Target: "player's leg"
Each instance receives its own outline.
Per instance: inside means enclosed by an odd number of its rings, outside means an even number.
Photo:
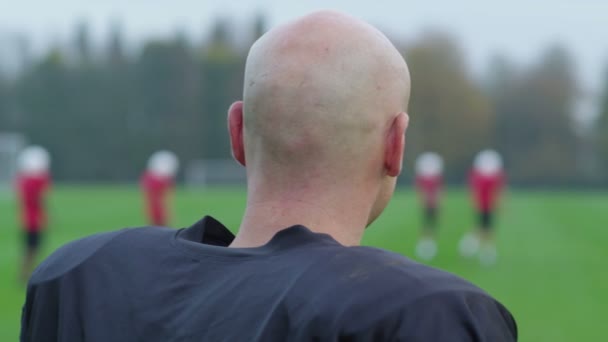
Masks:
[[[163,196],[158,196],[153,199],[151,207],[152,223],[155,227],[156,226],[164,227],[168,225],[168,216],[167,199],[166,194]]]
[[[494,218],[494,214],[492,210],[488,210],[484,212],[483,221],[479,231],[480,241],[481,242],[479,258],[480,258],[480,262],[484,265],[491,265],[495,263],[497,258],[497,251],[495,246],[494,235],[494,228],[493,224]]]
[[[157,206],[155,207],[154,207],[151,214],[152,218],[152,224],[155,226],[166,226],[167,222],[166,221],[166,209],[161,206]]]
[[[462,256],[466,258],[470,258],[474,256],[479,252],[480,244],[480,232],[485,221],[486,220],[485,211],[480,211],[477,213],[478,223],[477,228],[472,230],[464,235],[459,244],[459,251]]]
[[[437,244],[435,238],[437,228],[437,224],[438,208],[433,206],[426,206],[424,212],[424,220],[421,237],[417,244],[416,249],[416,254],[418,258],[428,261],[433,259],[437,253]]]
[[[22,282],[26,283],[31,275],[35,266],[39,250],[40,242],[40,234],[41,234],[39,229],[25,229],[24,232],[24,254],[21,271],[20,278]]]

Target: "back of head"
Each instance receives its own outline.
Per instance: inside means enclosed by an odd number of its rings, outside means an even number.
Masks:
[[[246,162],[249,182],[263,182],[265,188],[274,184],[283,188],[287,183],[291,188],[305,183],[309,186],[315,186],[363,183],[373,181],[380,183],[385,175],[384,162],[387,135],[397,115],[405,112],[409,98],[409,72],[401,55],[383,34],[363,21],[336,12],[322,11],[304,17],[268,32],[252,46],[247,61],[244,86],[243,115],[243,137],[245,149],[242,164]]]

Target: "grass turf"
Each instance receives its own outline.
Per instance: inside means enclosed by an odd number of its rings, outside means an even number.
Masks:
[[[457,255],[457,241],[475,222],[466,191],[448,191],[444,203],[440,224],[439,253],[432,265],[457,274],[471,281],[496,297],[512,311],[518,322],[520,331],[520,341],[599,341],[606,337],[602,329],[605,320],[605,310],[608,305],[608,273],[604,264],[608,257],[608,195],[604,193],[532,192],[514,191],[506,196],[498,220],[499,263],[492,268],[481,267],[473,260],[464,260]],[[45,240],[44,255],[66,242],[93,233],[144,224],[141,202],[137,188],[110,186],[63,186],[55,188],[48,202],[51,222]],[[21,239],[14,200],[0,196],[0,341],[14,341],[18,339],[20,315],[25,291],[17,281],[17,269],[21,248]],[[420,215],[418,203],[410,190],[400,190],[383,215],[366,233],[364,244],[385,248],[406,255],[411,255],[417,238]],[[211,214],[232,228],[237,228],[244,205],[244,193],[242,189],[179,190],[175,197],[173,227],[187,226],[206,214]]]

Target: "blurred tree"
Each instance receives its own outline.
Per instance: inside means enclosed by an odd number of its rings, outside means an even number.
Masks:
[[[82,63],[90,63],[92,56],[92,48],[90,38],[89,26],[84,20],[76,25],[74,36],[74,47],[78,60]]]
[[[48,148],[53,157],[53,172],[61,179],[68,179],[74,174],[69,171],[73,167],[68,160],[71,153],[75,153],[77,158],[80,142],[89,138],[80,128],[74,117],[71,103],[74,97],[70,82],[70,73],[65,65],[64,58],[58,48],[54,47],[44,58],[23,73],[16,86],[17,105],[22,117],[19,125],[16,129],[25,133],[31,143],[40,144]]]
[[[9,119],[9,103],[10,99],[9,88],[8,82],[6,81],[4,75],[0,74],[0,131],[10,128]]]
[[[194,158],[229,158],[230,152],[226,126],[226,111],[232,101],[241,98],[245,55],[231,40],[232,23],[222,17],[212,25],[208,40],[193,47],[183,34],[167,40],[147,41],[137,55],[127,53],[120,23],[114,22],[100,57],[95,57],[85,22],[75,27],[73,45],[66,55],[55,47],[40,58],[32,57],[14,82],[0,79],[0,129],[10,128],[24,132],[32,142],[46,145],[54,156],[53,171],[58,179],[71,181],[134,180],[142,170],[149,155],[157,149],[166,148],[175,151],[185,165]],[[407,166],[422,151],[433,150],[442,154],[446,161],[448,181],[462,183],[475,153],[485,147],[495,147],[504,154],[510,179],[519,183],[567,184],[578,176],[576,155],[581,146],[572,114],[578,92],[571,58],[566,50],[557,46],[547,50],[537,64],[522,70],[500,55],[491,61],[488,76],[482,88],[472,79],[461,49],[450,35],[430,31],[404,50],[410,67],[413,85],[409,112],[413,121],[408,133]],[[608,73],[601,114],[597,122],[597,148],[603,156],[608,171],[608,124]],[[265,31],[265,17],[258,15],[246,37],[257,37]]]
[[[470,78],[461,49],[452,37],[443,33],[432,32],[425,35],[406,50],[406,59],[409,65],[413,84],[409,112],[411,116],[411,125],[408,131],[408,150],[407,157],[410,161],[423,151],[436,151],[444,157],[450,181],[462,181],[466,174],[473,156],[476,152],[490,145],[490,130],[493,125],[491,109],[483,93]]]
[[[165,148],[175,151],[182,160],[200,156],[205,119],[201,113],[199,98],[201,93],[199,76],[200,70],[191,52],[182,40],[175,40],[167,42],[155,41],[146,44],[141,55],[135,65],[135,84],[137,91],[137,103],[129,118],[130,135],[129,146],[134,147],[133,154],[139,157],[135,164],[143,166],[146,158],[155,150]]]
[[[600,98],[600,110],[597,122],[595,133],[603,169],[604,177],[604,181],[608,181],[608,67],[604,75],[604,84]]]
[[[521,123],[525,121],[525,113],[523,113],[517,108],[518,104],[517,98],[520,96],[520,88],[523,84],[522,76],[519,69],[510,61],[505,56],[495,55],[490,60],[488,74],[486,81],[485,87],[496,117],[495,121],[495,125],[492,130],[493,134],[493,144],[500,152],[503,156],[508,173],[511,174],[512,169],[518,167],[513,161],[524,147],[517,144],[518,135],[520,134]]]
[[[268,25],[267,24],[266,16],[262,13],[261,12],[256,15],[254,19],[253,30],[253,42],[254,42],[264,34],[267,30]]]
[[[110,30],[107,47],[107,51],[106,55],[111,65],[117,66],[125,64],[127,62],[127,58],[125,54],[124,45],[124,39],[122,29],[122,25],[120,21],[114,20],[110,25]]]
[[[229,22],[223,19],[218,19],[212,29],[211,40],[203,52],[201,63],[201,77],[202,91],[200,100],[206,120],[203,130],[204,134],[204,158],[230,158],[230,148],[226,125],[226,112],[232,101],[242,97],[242,84],[245,56],[238,53],[230,43]]]
[[[17,70],[20,71],[32,65],[32,58],[31,43],[27,36],[23,34],[17,34],[15,37],[16,53],[19,61],[17,66]]]
[[[104,111],[102,115],[104,122],[100,123],[104,134],[114,137],[110,139],[103,139],[103,155],[104,163],[102,167],[103,178],[113,180],[136,179],[142,167],[134,162],[137,158],[130,145],[130,128],[128,122],[129,115],[134,105],[136,93],[133,88],[134,79],[133,65],[126,53],[122,24],[117,18],[110,23],[110,30],[106,40],[105,61],[94,66],[99,70],[98,80],[99,86],[97,96],[103,103],[102,107]]]
[[[510,179],[519,183],[551,184],[576,181],[577,175],[577,162],[576,153],[578,146],[575,123],[573,119],[573,112],[578,91],[573,69],[572,59],[567,51],[559,46],[553,46],[546,51],[539,62],[524,73],[518,73],[508,62],[498,60],[493,64],[491,77],[494,88],[490,88],[490,97],[497,115],[496,126],[496,146],[504,154]]]
[[[129,152],[125,120],[131,95],[130,84],[130,74],[127,63],[116,55],[117,59],[100,62],[79,63],[71,66],[71,91],[75,95],[71,107],[74,112],[74,120],[79,123],[79,129],[87,133],[87,139],[80,143],[81,153],[72,153],[71,158],[76,159],[72,164],[82,164],[77,169],[77,175],[72,176],[85,180],[105,179],[112,180],[124,179],[125,175],[130,168]]]

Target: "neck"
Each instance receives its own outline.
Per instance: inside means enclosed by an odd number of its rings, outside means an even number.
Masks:
[[[331,192],[326,189],[319,191],[296,192],[286,193],[267,191],[263,194],[250,190],[245,213],[236,238],[230,246],[239,248],[256,247],[266,244],[277,232],[294,225],[302,225],[314,232],[327,234],[343,245],[350,246],[359,245],[368,220],[371,204],[357,199],[369,198],[369,194],[353,194],[354,186],[341,196],[338,192]]]

